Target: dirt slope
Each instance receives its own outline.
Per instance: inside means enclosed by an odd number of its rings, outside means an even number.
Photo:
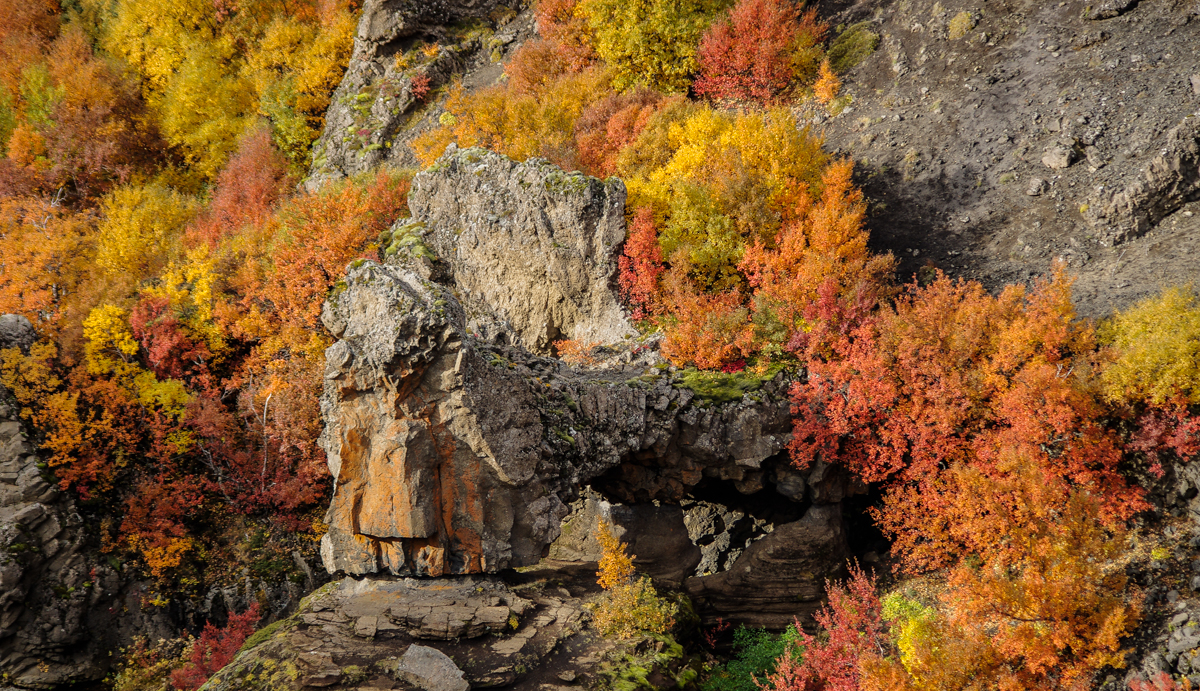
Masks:
[[[1082,314],[1103,316],[1165,285],[1193,282],[1200,276],[1200,193],[1193,187],[1174,191],[1184,204],[1142,237],[1105,247],[1105,228],[1088,222],[1079,208],[1135,181],[1165,144],[1167,132],[1200,107],[1200,1],[1148,0],[1128,6],[1091,7],[1080,0],[1061,2],[950,0],[865,0],[856,4],[827,2],[821,9],[834,25],[848,26],[862,22],[880,37],[877,50],[843,77],[851,103],[835,117],[811,112],[813,126],[825,132],[828,147],[854,158],[871,205],[870,225],[876,250],[892,250],[901,259],[900,276],[908,280],[925,265],[935,265],[953,275],[979,279],[993,289],[1046,272],[1053,258],[1062,257],[1077,275],[1076,296]],[[1049,148],[1074,161],[1066,169],[1050,169],[1042,159]],[[1181,165],[1195,179],[1194,160]]]

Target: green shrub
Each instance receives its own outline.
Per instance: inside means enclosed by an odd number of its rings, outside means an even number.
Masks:
[[[735,630],[733,646],[738,651],[735,657],[716,669],[701,686],[702,691],[758,691],[766,676],[774,672],[777,659],[799,639],[798,630],[791,624],[782,634],[773,634],[763,629],[749,629],[741,625]]]
[[[827,52],[827,56],[834,70],[839,73],[845,72],[859,64],[877,48],[879,41],[879,36],[870,30],[870,22],[864,21],[847,27],[839,36],[832,41]]]

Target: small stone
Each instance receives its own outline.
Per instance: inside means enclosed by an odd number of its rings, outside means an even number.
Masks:
[[[412,644],[397,663],[396,672],[401,679],[426,691],[470,691],[470,684],[463,678],[464,673],[448,656],[436,649],[420,645]]]
[[[303,682],[305,686],[316,687],[327,687],[339,683],[343,675],[340,669],[330,668],[308,676]]]
[[[559,673],[557,676],[561,681],[569,683],[574,682],[576,678],[576,673],[572,670],[566,670]]]
[[[1166,599],[1168,603],[1175,603],[1180,599],[1180,594],[1178,590],[1170,590],[1166,595]]]
[[[366,638],[373,638],[376,634],[378,626],[378,616],[363,616],[356,619],[354,630],[355,635]]]
[[[1184,613],[1180,613],[1171,618],[1170,624],[1174,626],[1179,626],[1187,622],[1190,615],[1185,612]]]
[[[1045,180],[1041,178],[1033,178],[1030,181],[1025,193],[1029,196],[1039,196],[1049,190],[1049,183]]]
[[[1074,160],[1074,151],[1070,148],[1060,145],[1056,145],[1047,149],[1042,157],[1042,161],[1044,165],[1051,169],[1059,170],[1068,168]]]
[[[1196,96],[1200,96],[1200,74],[1195,74],[1190,77],[1190,81],[1192,88],[1193,92]]]
[[[1194,590],[1200,590],[1200,575],[1192,577],[1191,584],[1191,588]]]

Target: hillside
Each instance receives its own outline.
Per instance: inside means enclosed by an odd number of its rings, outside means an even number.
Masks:
[[[774,689],[1183,689],[1200,682],[1200,465],[1200,312],[1193,247],[1200,246],[1200,3],[834,2],[808,7],[785,0],[438,0],[186,2],[164,10],[148,0],[0,4],[0,387],[0,688],[177,691],[200,689]]]

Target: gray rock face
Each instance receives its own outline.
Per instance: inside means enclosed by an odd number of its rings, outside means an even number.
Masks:
[[[26,353],[36,340],[36,333],[31,323],[24,316],[12,314],[0,315],[0,350],[17,347]]]
[[[836,504],[813,505],[800,521],[777,527],[769,534],[751,544],[737,559],[729,570],[709,576],[689,578],[683,586],[707,622],[720,615],[748,625],[779,629],[792,622],[795,616],[805,621],[823,602],[825,580],[843,576],[845,562],[849,555],[840,506]]]
[[[615,645],[585,629],[586,602],[599,592],[593,569],[565,570],[538,566],[523,574],[507,573],[508,580],[493,576],[453,576],[436,579],[345,579],[318,589],[303,600],[297,613],[278,623],[273,633],[239,655],[205,684],[204,691],[243,691],[252,687],[280,691],[343,684],[342,688],[375,689],[453,689],[537,686],[519,679],[535,670],[542,675],[571,672],[581,679],[580,687],[595,688],[597,667]],[[470,623],[488,621],[486,627]]]
[[[326,304],[321,319],[339,340],[328,349],[322,410],[327,425],[321,438],[336,482],[322,552],[328,571],[355,574],[440,575],[490,572],[536,563],[558,535],[567,506],[585,483],[596,479],[609,495],[634,504],[660,499],[676,502],[704,477],[724,479],[751,493],[764,487],[764,461],[782,452],[790,434],[789,404],[783,379],[768,381],[741,401],[711,406],[662,370],[574,372],[559,360],[536,357],[523,349],[480,342],[466,333],[464,313],[451,291],[400,268],[365,262],[349,270],[343,286]]]
[[[1189,202],[1200,198],[1200,116],[1192,114],[1168,131],[1165,144],[1139,179],[1120,190],[1107,190],[1095,194],[1087,200],[1084,214],[1102,243],[1111,247],[1144,235],[1164,218]]]
[[[420,227],[425,242],[447,263],[462,300],[472,314],[491,314],[518,336],[525,347],[540,354],[549,354],[552,342],[561,338],[611,344],[635,333],[611,288],[617,273],[616,251],[625,237],[624,218],[625,188],[619,180],[602,181],[576,173],[571,175],[538,158],[522,163],[480,148],[460,150],[452,145],[436,164],[415,177],[409,202],[413,217],[410,228]]]
[[[62,684],[99,679],[105,673],[117,612],[124,608],[121,599],[122,578],[106,564],[95,564],[81,529],[83,522],[72,502],[48,481],[24,426],[17,417],[17,410],[6,389],[0,386],[0,677],[21,688],[50,688]],[[33,329],[24,317],[0,316],[0,347],[28,347],[34,340]]]
[[[330,181],[370,170],[399,154],[407,154],[407,146],[393,146],[401,130],[412,122],[422,104],[420,91],[414,89],[414,79],[426,80],[429,91],[449,83],[455,75],[493,49],[490,31],[456,31],[450,26],[468,20],[483,20],[493,14],[500,3],[496,0],[367,0],[364,4],[349,65],[326,113],[325,128],[314,146],[313,164],[305,186],[311,191]],[[412,65],[394,59],[418,40],[424,40],[432,52],[417,51]]]

